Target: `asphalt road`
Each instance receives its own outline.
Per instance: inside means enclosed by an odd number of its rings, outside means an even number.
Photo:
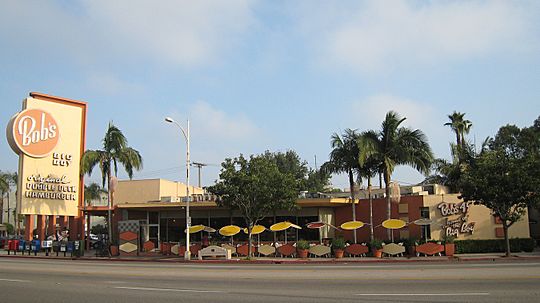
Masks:
[[[178,264],[94,261],[49,260],[0,258],[0,302],[202,302],[311,302],[536,302],[540,302],[540,262],[463,263],[348,264],[308,265],[248,265]]]

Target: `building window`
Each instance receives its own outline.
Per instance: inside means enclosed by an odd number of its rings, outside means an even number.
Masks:
[[[431,239],[431,230],[430,225],[422,225],[421,228],[421,239],[424,241]],[[428,207],[421,207],[420,210],[420,217],[426,219],[430,219],[430,212]]]

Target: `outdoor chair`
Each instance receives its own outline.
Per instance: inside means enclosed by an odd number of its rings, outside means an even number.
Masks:
[[[323,256],[325,257],[329,257],[331,252],[331,250],[329,246],[321,245],[314,245],[309,248],[309,254],[317,257],[321,257]]]
[[[244,244],[239,246],[236,248],[236,253],[240,256],[248,256],[248,250],[249,246],[248,244]],[[252,253],[255,253],[256,251],[256,247],[252,245],[252,250],[251,248]]]
[[[277,250],[281,257],[293,257],[296,253],[296,249],[292,244],[288,243],[278,247]]]
[[[345,248],[345,254],[346,252],[348,256],[356,257],[358,256],[365,257],[369,250],[367,246],[368,245],[356,244],[351,244]]]
[[[258,254],[263,256],[267,257],[276,253],[276,248],[272,246],[268,245],[261,245],[257,250]]]
[[[388,243],[390,244],[385,245],[382,250],[383,254],[385,254],[389,256],[403,256],[403,255],[405,252],[405,248],[404,246],[393,243]]]
[[[416,246],[416,253],[417,257],[421,255],[419,254],[423,254],[426,256],[430,256],[437,255],[441,256],[442,254],[440,253],[444,252],[444,245],[430,242],[424,244]]]

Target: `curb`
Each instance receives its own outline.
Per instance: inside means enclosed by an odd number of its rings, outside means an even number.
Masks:
[[[455,256],[453,257],[431,257],[408,259],[350,259],[346,258],[340,259],[328,259],[324,260],[314,259],[264,259],[246,260],[242,259],[222,260],[196,260],[186,261],[180,258],[157,258],[153,259],[145,258],[97,257],[73,257],[39,256],[9,255],[0,255],[0,258],[32,259],[51,260],[82,261],[101,261],[118,262],[173,263],[196,264],[289,264],[357,264],[361,263],[368,264],[381,263],[385,264],[396,263],[444,263],[467,262],[483,261],[500,262],[522,261],[529,260],[540,260],[540,256],[512,256],[508,258],[500,256],[464,257]]]

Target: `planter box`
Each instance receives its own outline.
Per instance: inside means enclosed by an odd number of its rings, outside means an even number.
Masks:
[[[448,243],[444,245],[445,247],[445,255],[448,256],[454,256],[455,250],[455,244],[453,243]]]
[[[343,258],[344,252],[344,250],[342,249],[336,249],[335,248],[334,253],[335,258]]]

